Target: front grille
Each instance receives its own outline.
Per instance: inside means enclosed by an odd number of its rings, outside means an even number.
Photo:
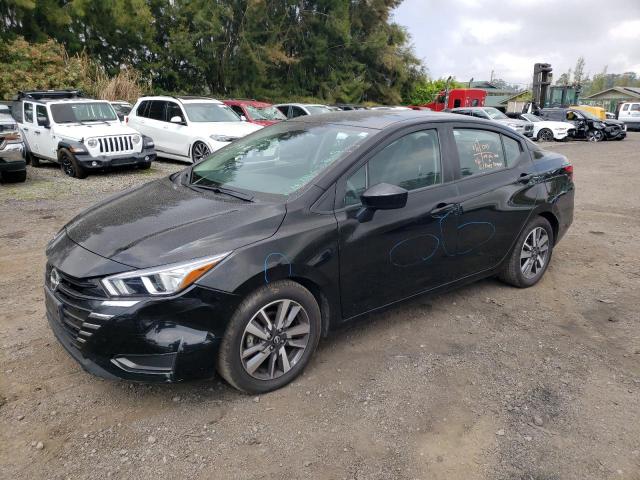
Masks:
[[[530,124],[526,125],[525,124],[524,130],[527,131],[532,131],[533,129],[533,125],[528,125]]]
[[[99,145],[101,153],[126,153],[134,151],[133,140],[132,142],[133,135],[127,135],[123,136],[114,136],[98,138]]]
[[[107,296],[100,283],[97,279],[79,279],[66,274],[58,270],[58,273],[60,277],[60,282],[57,288],[60,292],[74,298],[104,298]],[[52,289],[51,280],[51,265],[47,265],[46,272],[46,277],[47,285]]]
[[[84,345],[100,328],[103,321],[109,316],[95,314],[86,306],[86,299],[106,296],[95,279],[77,279],[58,270],[60,281],[55,290],[51,282],[51,266],[47,265],[46,271],[47,275],[46,282],[51,292],[47,296],[46,308],[50,317],[56,321],[61,328],[60,331],[64,334],[71,345],[81,351]]]

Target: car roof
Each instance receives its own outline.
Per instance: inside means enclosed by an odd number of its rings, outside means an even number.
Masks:
[[[354,110],[326,113],[321,115],[301,116],[287,121],[314,124],[335,124],[375,129],[382,130],[388,127],[403,122],[412,123],[422,123],[426,121],[439,121],[472,122],[477,123],[479,119],[472,118],[454,114],[430,111],[402,110]]]
[[[311,106],[322,107],[326,107],[328,106],[324,104],[306,103],[284,103],[280,104],[273,105],[275,106],[291,106],[306,107]]]
[[[263,107],[272,106],[272,104],[265,102],[255,100],[241,99],[227,99],[222,102],[229,105],[245,105],[259,107]]]
[[[15,119],[11,116],[11,114],[0,111],[0,122],[3,123],[9,123],[14,124],[16,123]]]
[[[138,102],[145,101],[151,101],[155,100],[166,101],[178,101],[184,104],[193,103],[205,103],[224,104],[221,101],[213,98],[201,96],[146,96],[138,98]]]
[[[107,100],[93,99],[91,98],[78,97],[74,98],[44,98],[38,99],[28,98],[24,98],[19,101],[22,101],[43,104],[54,104],[77,103],[111,103]]]

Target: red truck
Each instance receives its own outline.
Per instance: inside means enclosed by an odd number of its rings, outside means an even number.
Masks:
[[[447,102],[446,100],[446,93],[444,90],[438,93],[435,101],[433,102],[418,106],[413,106],[414,109],[420,109],[420,107],[427,107],[435,111],[441,111],[447,108],[470,107],[484,106],[485,99],[487,94],[485,90],[472,88],[465,89],[461,88],[456,88],[449,90]]]

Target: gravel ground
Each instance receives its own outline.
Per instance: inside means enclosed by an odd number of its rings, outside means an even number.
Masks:
[[[640,189],[631,183],[640,176],[640,133],[631,133],[626,141],[595,144],[580,142],[548,145],[568,156],[575,164],[576,214],[573,227],[558,246],[544,280],[534,288],[520,291],[490,279],[437,297],[425,297],[372,316],[325,339],[304,375],[284,389],[259,397],[244,396],[217,380],[177,385],[145,385],[105,381],[85,374],[57,343],[45,322],[42,288],[44,245],[64,223],[94,202],[110,194],[182,168],[180,163],[156,162],[150,171],[129,171],[92,176],[82,181],[67,179],[56,168],[29,169],[27,184],[0,186],[0,292],[0,477],[14,479],[155,478],[278,479],[282,478],[471,480],[640,479],[640,254],[636,245],[640,235]]]

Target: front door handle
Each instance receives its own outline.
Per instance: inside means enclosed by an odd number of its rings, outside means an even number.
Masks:
[[[29,129],[27,128],[23,128],[24,131],[29,131]]]
[[[457,206],[457,204],[453,203],[438,203],[435,208],[430,211],[430,215],[435,215],[443,213],[446,213],[455,210]]]
[[[41,134],[41,132],[37,130],[33,132],[36,134],[39,135]]]

